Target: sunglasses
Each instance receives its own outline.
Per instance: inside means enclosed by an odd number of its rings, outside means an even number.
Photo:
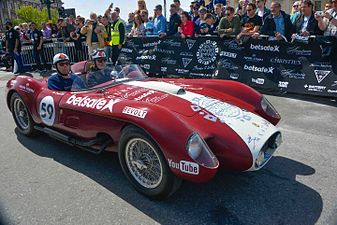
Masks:
[[[58,64],[62,67],[65,66],[69,66],[70,65],[69,62],[61,62]]]
[[[97,62],[102,63],[104,62],[105,64],[106,60],[107,59],[98,59]]]
[[[294,9],[296,6],[296,8],[300,6],[298,5],[293,5]]]

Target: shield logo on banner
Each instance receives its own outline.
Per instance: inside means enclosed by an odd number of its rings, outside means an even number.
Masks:
[[[197,40],[186,39],[186,42],[189,49],[190,51],[192,49],[196,41]]]
[[[183,61],[184,68],[186,68],[192,60],[193,59],[187,58],[182,58],[182,63]]]
[[[318,82],[319,83],[321,83],[328,75],[331,71],[321,70],[314,70],[315,75]]]

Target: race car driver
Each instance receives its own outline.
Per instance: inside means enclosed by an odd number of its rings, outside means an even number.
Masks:
[[[71,72],[71,70],[69,58],[66,54],[62,53],[57,53],[53,58],[53,64],[56,68],[57,72],[51,75],[48,80],[48,88],[52,90],[65,91],[70,91],[72,87],[74,80],[77,79],[77,75]]]

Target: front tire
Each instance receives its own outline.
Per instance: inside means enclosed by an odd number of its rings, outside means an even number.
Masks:
[[[153,141],[151,137],[142,130],[132,126],[130,126],[123,129],[119,145],[119,158],[122,169],[128,179],[138,192],[152,199],[158,200],[167,198],[175,192],[179,187],[182,181],[173,174],[167,164],[166,160],[157,144]]]
[[[27,136],[33,136],[36,134],[36,130],[34,128],[35,123],[34,122],[30,114],[26,105],[20,95],[16,93],[13,93],[11,97],[10,106],[12,114],[13,117],[19,131],[21,133]]]

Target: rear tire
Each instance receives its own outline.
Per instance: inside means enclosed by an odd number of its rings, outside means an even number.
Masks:
[[[13,117],[19,131],[21,133],[27,136],[34,136],[37,132],[34,128],[35,123],[34,122],[26,105],[23,100],[18,93],[13,93],[11,97],[10,103],[10,107],[12,114]]]
[[[171,172],[166,160],[158,146],[149,135],[137,127],[130,126],[123,129],[119,145],[119,160],[124,173],[130,182],[138,192],[152,199],[158,200],[167,198],[171,195],[180,187],[181,179],[178,178]]]

